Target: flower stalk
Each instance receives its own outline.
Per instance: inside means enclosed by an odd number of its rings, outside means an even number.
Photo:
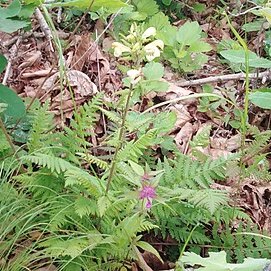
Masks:
[[[133,85],[131,83],[129,89],[124,111],[122,117],[122,121],[119,134],[118,140],[118,144],[115,151],[112,161],[108,179],[106,187],[106,194],[108,193],[113,176],[115,172],[117,161],[117,157],[119,152],[122,147],[124,134],[125,130],[125,124],[129,108],[129,104],[132,96],[133,89]]]

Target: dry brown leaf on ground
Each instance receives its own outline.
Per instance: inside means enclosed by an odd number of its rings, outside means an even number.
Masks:
[[[45,266],[38,269],[35,271],[57,271],[58,270],[56,266],[52,264]]]
[[[68,82],[64,81],[64,86],[71,86],[75,94],[77,94],[82,97],[96,94],[98,92],[97,87],[90,79],[87,75],[82,72],[75,70],[69,70],[71,71],[67,71],[66,76],[67,76]],[[49,90],[53,90],[57,89],[58,90],[60,89],[59,80],[59,72],[53,75],[46,80],[43,86],[43,89],[48,91]]]
[[[254,185],[255,184],[252,184],[251,180],[247,180],[247,182],[242,185],[241,199],[241,206],[243,206],[250,214],[252,218],[258,225],[261,229],[267,229],[268,225],[267,224],[268,220],[266,219],[268,218],[267,213],[266,206],[264,202],[263,196],[259,190],[258,189],[258,184]]]
[[[241,135],[239,134],[237,134],[229,138],[217,137],[211,137],[210,140],[210,144],[211,148],[216,149],[225,150],[229,152],[231,152],[239,149],[241,145]]]
[[[170,111],[172,111],[176,113],[177,119],[173,129],[173,131],[181,128],[188,122],[192,120],[192,117],[188,111],[186,106],[182,104],[177,104],[170,107]]]
[[[75,50],[71,63],[73,69],[80,71],[82,71],[83,67],[84,67],[85,63],[89,57],[90,52],[89,48],[93,45],[90,38],[90,33],[82,35],[81,36],[77,35],[74,38],[74,42]]]
[[[185,88],[180,87],[176,85],[173,83],[167,82],[166,80],[162,80],[169,84],[168,90],[165,92],[160,92],[156,95],[160,98],[164,100],[170,100],[178,98],[185,96],[189,96],[189,95],[193,94],[193,92]],[[181,103],[185,105],[188,105],[197,101],[195,98],[189,98],[182,100],[178,103]]]
[[[23,62],[17,67],[21,69],[33,66],[35,64],[37,65],[40,61],[42,57],[42,55],[40,51],[39,51],[33,50],[35,51],[32,51],[24,55],[24,59]]]
[[[75,44],[75,49],[76,47],[75,53],[73,59],[71,63],[71,67],[78,70],[82,70],[85,64],[87,64],[89,72],[98,74],[98,72],[101,79],[107,74],[110,72],[110,66],[109,62],[103,55],[99,49],[97,44],[92,40],[90,34],[86,34],[81,36],[77,36],[77,44]]]
[[[189,122],[188,122],[184,124],[184,125],[174,138],[175,141],[178,147],[182,153],[188,152],[187,151],[189,146],[188,144],[196,130],[194,126]]]

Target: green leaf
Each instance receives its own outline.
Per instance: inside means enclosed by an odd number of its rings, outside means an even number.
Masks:
[[[242,27],[242,31],[243,30],[246,32],[252,32],[261,30],[263,26],[264,20],[258,20],[256,21],[244,24]]]
[[[169,6],[171,4],[172,0],[162,0],[162,3],[167,6]]]
[[[143,69],[143,73],[145,76],[147,80],[157,80],[161,79],[164,74],[164,66],[163,68],[162,64],[155,62],[151,62],[147,64],[146,64],[144,68]]]
[[[170,27],[171,25],[169,19],[170,18],[163,13],[164,12],[159,12],[150,18],[147,24],[146,28],[151,27],[155,27],[155,28],[158,33],[165,28]]]
[[[143,15],[146,17],[144,18],[150,17],[158,13],[159,9],[159,8],[156,2],[153,0],[144,1],[140,0],[133,0],[133,4],[136,8],[136,12],[137,11]]]
[[[235,264],[233,264],[227,263],[226,258],[226,254],[225,250],[220,252],[209,252],[210,257],[204,258],[192,252],[185,252],[183,256],[181,257],[180,261],[180,265],[183,263],[188,264],[194,266],[194,265],[198,265],[203,266],[197,270],[206,271],[262,271],[266,265],[270,263],[270,260],[264,259],[260,259],[246,258],[243,263]]]
[[[145,171],[144,171],[143,167],[142,167],[136,163],[130,160],[128,160],[128,162],[132,168],[135,173],[140,176],[143,176]]]
[[[201,38],[201,33],[202,31],[198,23],[199,22],[187,22],[181,27],[180,27],[177,33],[177,41],[183,45],[190,45],[197,41],[197,40]]]
[[[26,112],[24,103],[22,100],[14,91],[7,87],[1,84],[0,85],[0,103],[4,103],[8,105],[7,109],[5,110],[4,115],[5,115],[15,121],[19,119],[24,116]]]
[[[11,33],[15,32],[20,29],[28,26],[30,23],[26,21],[21,20],[17,20],[2,18],[0,18],[0,31],[7,33]]]
[[[77,8],[81,10],[85,10],[90,8],[90,10],[95,12],[101,8],[105,8],[111,11],[112,12],[118,11],[121,8],[127,6],[127,4],[126,4],[120,0],[109,0],[111,1],[105,0],[95,0],[91,6],[90,3],[92,3],[88,0],[74,0],[72,1],[64,2],[60,2],[49,4],[50,7],[61,7],[59,6],[68,7],[73,7]]]
[[[245,64],[245,51],[243,50],[225,50],[220,52],[220,54],[226,59],[233,63],[244,64]],[[271,61],[267,59],[259,57],[253,52],[249,51],[249,65],[250,67],[259,68],[271,68]]]
[[[19,1],[20,0],[15,0],[6,8],[4,8],[0,7],[0,18],[3,19],[13,17],[18,15],[21,9],[21,5]]]
[[[189,51],[192,52],[207,52],[211,50],[212,48],[208,43],[201,41],[197,41],[193,43],[192,43],[189,48]]]
[[[266,92],[256,91],[258,92],[250,93],[249,98],[252,103],[257,106],[264,109],[271,109],[271,92]]]
[[[141,81],[141,83],[140,83],[144,92],[144,94],[146,94],[151,91],[166,91],[170,85],[166,82],[155,80],[143,80],[145,81]]]
[[[151,245],[149,243],[142,241],[138,241],[136,244],[136,245],[144,250],[149,252],[153,254],[163,263],[163,261],[157,250]]]
[[[0,72],[1,74],[4,70],[7,64],[7,59],[2,55],[0,55]]]

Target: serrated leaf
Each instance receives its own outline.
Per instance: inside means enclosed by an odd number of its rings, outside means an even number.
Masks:
[[[24,116],[26,112],[24,103],[20,97],[13,91],[9,88],[1,84],[0,85],[0,103],[4,103],[8,105],[7,109],[4,111],[4,115],[8,116],[9,119],[13,121],[15,121],[19,119]]]
[[[223,50],[225,51],[221,51],[220,53],[224,58],[233,63],[241,64],[245,64],[245,51],[243,50]],[[260,68],[271,68],[271,61],[267,59],[259,57],[253,52],[249,51],[249,67]]]
[[[107,196],[103,196],[99,198],[97,203],[98,209],[98,211],[101,218],[105,213],[108,207],[109,207],[111,203],[108,198]]]
[[[143,80],[145,81],[141,81],[140,83],[145,94],[151,91],[166,91],[168,89],[169,85],[167,82],[155,80]]]
[[[251,93],[249,94],[249,98],[252,103],[257,106],[264,109],[271,109],[271,92],[264,92],[256,91],[258,92]]]
[[[158,13],[159,9],[159,8],[156,2],[153,0],[144,1],[140,0],[133,0],[133,4],[136,8],[136,12],[137,11],[143,15],[145,15],[145,17],[144,19],[148,17],[152,16],[157,13]]]
[[[143,69],[144,76],[145,76],[147,80],[157,80],[161,79],[164,74],[164,68],[161,63],[153,62],[149,62],[151,63],[146,64],[144,68]]]
[[[198,23],[199,22],[186,22],[184,25],[179,28],[176,38],[178,42],[184,45],[190,45],[197,41],[197,40],[201,38],[201,33],[202,31]]]
[[[92,204],[91,200],[88,199],[84,197],[80,196],[80,197],[76,199],[75,204],[75,212],[82,218],[83,216],[91,214],[93,210],[92,209]]]
[[[203,266],[196,270],[205,271],[262,271],[266,265],[270,263],[270,260],[264,259],[260,259],[246,258],[243,263],[235,264],[227,263],[226,258],[226,254],[225,250],[220,252],[209,252],[210,257],[204,258],[192,252],[185,252],[183,256],[181,257],[180,262],[180,266],[182,263],[187,264],[194,266],[194,265],[198,265]]]

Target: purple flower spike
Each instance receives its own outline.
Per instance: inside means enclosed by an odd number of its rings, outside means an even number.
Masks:
[[[152,207],[152,199],[156,197],[156,193],[155,188],[149,185],[145,185],[140,192],[139,198],[142,199],[147,199],[146,208],[149,209]]]

